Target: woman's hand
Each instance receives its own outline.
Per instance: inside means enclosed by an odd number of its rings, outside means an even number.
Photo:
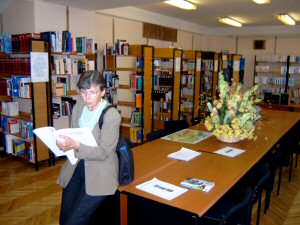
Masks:
[[[76,141],[73,139],[67,136],[63,135],[59,135],[56,140],[56,144],[60,150],[65,151],[63,152],[73,149],[77,151],[79,150],[80,144],[78,141]]]

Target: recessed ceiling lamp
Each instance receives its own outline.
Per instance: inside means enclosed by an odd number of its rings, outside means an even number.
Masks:
[[[271,0],[251,0],[258,4],[267,4],[271,3]]]
[[[279,20],[287,25],[295,25],[296,23],[294,19],[287,14],[279,14],[278,17]]]
[[[182,9],[189,10],[194,10],[196,9],[196,5],[188,1],[182,0],[168,0],[170,1],[165,1],[165,3],[172,5],[176,7],[178,7]]]
[[[234,26],[237,27],[242,27],[242,23],[239,22],[230,18],[225,17],[221,17],[220,19],[219,17],[219,22],[224,23],[228,25]]]

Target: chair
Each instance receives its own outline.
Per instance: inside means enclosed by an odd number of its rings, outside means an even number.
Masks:
[[[251,225],[252,199],[252,189],[249,187],[240,192],[233,191],[227,194],[210,209],[204,216],[200,224],[204,224],[233,225],[239,224],[246,225]]]
[[[256,224],[259,225],[260,223],[260,216],[261,208],[262,196],[263,190],[266,190],[266,199],[270,199],[271,190],[270,189],[270,171],[268,162],[258,166],[254,168],[252,182],[253,195],[252,198],[252,204],[254,204],[258,201],[257,213],[257,217]],[[265,205],[269,205],[269,202],[265,201]]]
[[[200,118],[200,117],[196,117],[192,119],[191,122],[192,126],[196,125],[200,123],[203,123],[204,122],[203,119]]]
[[[298,156],[300,152],[300,139],[299,135],[300,131],[300,122],[298,122],[285,136],[283,139],[282,144],[283,148],[285,148],[283,152],[285,153],[285,156],[288,156],[288,163],[286,163],[286,166],[290,165],[289,166],[289,179],[288,177],[289,182],[291,181],[292,177],[292,171],[294,164],[294,155],[296,159],[295,163],[295,167],[297,167],[298,163]]]
[[[180,130],[185,129],[189,127],[189,122],[188,124],[187,120],[183,119],[181,120],[173,120],[165,121],[164,124],[164,128],[165,130],[168,134],[176,132]]]
[[[159,129],[161,130],[154,131],[150,133],[146,134],[146,138],[148,142],[158,139],[169,134],[169,133],[164,130],[165,129]]]

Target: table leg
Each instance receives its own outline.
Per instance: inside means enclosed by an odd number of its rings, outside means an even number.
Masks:
[[[128,225],[128,196],[126,194],[122,193],[120,193],[120,225]]]

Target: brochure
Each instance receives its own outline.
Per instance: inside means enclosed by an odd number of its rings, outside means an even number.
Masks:
[[[221,149],[220,149],[216,151],[214,151],[214,153],[230,157],[234,157],[245,152],[246,151],[241,149],[230,147],[226,147]]]
[[[172,153],[168,155],[168,158],[171,158],[179,160],[188,161],[200,155],[201,155],[201,153],[196,151],[192,150],[182,147],[179,151]]]
[[[148,181],[136,186],[136,188],[144,191],[157,196],[163,198],[167,200],[171,200],[186,192],[188,190],[177,186],[160,180],[156,178],[151,179],[153,180]]]
[[[205,192],[209,192],[214,186],[215,184],[214,182],[210,182],[208,181],[202,180],[195,178],[187,178],[187,179],[181,182],[180,184],[185,187],[193,189],[200,190]]]

